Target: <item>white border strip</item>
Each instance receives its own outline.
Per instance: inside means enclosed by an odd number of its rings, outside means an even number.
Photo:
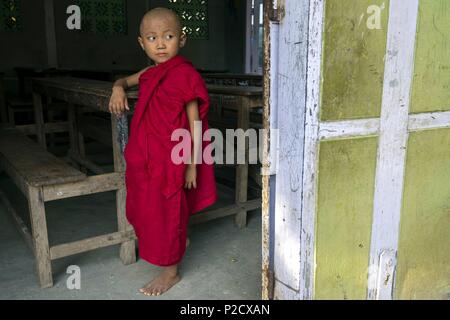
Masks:
[[[450,111],[445,112],[426,113],[411,115],[409,119],[409,131],[414,131],[430,129],[437,129],[446,128],[450,127]]]
[[[388,249],[396,253],[398,248],[398,239],[403,190],[406,149],[408,137],[409,107],[413,73],[417,18],[418,12],[418,0],[391,0],[390,5],[383,93],[380,127],[380,134],[375,185],[373,220],[368,282],[368,299],[392,299],[393,289],[393,282],[390,282],[390,288],[379,288],[377,284],[378,275],[386,273],[386,270],[381,270],[379,262],[381,254]],[[387,276],[392,278],[394,273]]]
[[[278,145],[278,169],[276,175],[275,193],[274,220],[275,239],[274,244],[274,269],[276,280],[275,284],[276,292],[281,292],[286,288],[286,296],[290,296],[288,288],[297,293],[304,284],[301,272],[301,244],[302,216],[302,204],[304,141],[304,125],[307,95],[306,90],[307,85],[308,39],[310,0],[287,0],[284,9],[285,14],[279,25],[278,72],[278,88],[276,112],[277,111],[278,133],[281,138]]]
[[[330,140],[352,138],[368,136],[379,135],[380,131],[380,119],[376,118],[371,118],[367,119],[348,120],[338,121],[319,122],[319,140]],[[450,111],[446,111],[444,112],[438,112],[414,114],[409,116],[408,125],[408,132],[415,131],[437,129],[441,129],[450,127]]]
[[[324,140],[339,139],[356,137],[361,136],[365,136],[378,135],[380,126],[380,119],[376,118],[371,119],[363,119],[343,121],[324,122],[320,122],[319,129],[319,139]]]
[[[305,118],[305,136],[304,157],[303,180],[302,225],[300,237],[301,244],[300,247],[300,299],[305,300],[312,300],[314,296],[315,264],[315,219],[316,215],[318,158],[319,146],[318,133],[319,135],[319,122],[321,75],[322,49],[323,30],[325,8],[323,0],[311,0],[309,12],[309,28],[308,51],[306,113]]]

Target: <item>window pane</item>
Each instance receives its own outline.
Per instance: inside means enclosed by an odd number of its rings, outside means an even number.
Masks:
[[[22,21],[20,13],[20,0],[1,0],[0,5],[0,15],[1,21],[0,26],[0,30],[13,31],[22,31]]]
[[[126,0],[78,0],[76,5],[79,5],[81,12],[81,32],[103,34],[103,35],[120,34],[127,34],[127,28],[126,5]]]
[[[169,7],[177,13],[181,19],[183,26],[183,31],[192,39],[209,39],[208,11],[208,0],[169,0]]]

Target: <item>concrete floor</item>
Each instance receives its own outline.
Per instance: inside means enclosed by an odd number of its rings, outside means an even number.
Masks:
[[[40,290],[35,273],[34,258],[2,204],[0,206],[0,299],[190,299],[260,299],[261,285],[261,210],[251,211],[248,216],[248,227],[241,231],[234,225],[233,217],[226,217],[190,227],[191,244],[187,251],[181,266],[182,281],[161,297],[145,297],[137,291],[141,286],[159,273],[159,268],[151,265],[142,260],[132,265],[124,266],[119,259],[119,246],[112,246],[52,261],[54,283],[54,287]],[[114,192],[99,194],[68,199],[46,203],[47,220],[50,244],[57,244],[116,231]],[[0,176],[0,186],[26,223],[29,224],[27,204],[22,194],[3,172]],[[78,265],[81,270],[81,290],[68,290],[66,283],[69,276],[66,271],[70,265]],[[101,164],[103,158],[105,168],[109,166],[109,150],[95,145],[90,145],[91,150],[96,150],[92,156]],[[233,195],[233,189],[221,187],[219,191],[220,204],[230,200]]]

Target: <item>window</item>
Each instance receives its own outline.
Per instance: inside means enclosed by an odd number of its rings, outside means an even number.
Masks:
[[[1,19],[0,30],[15,31],[22,31],[22,21],[20,13],[20,0],[0,0],[0,15]]]
[[[261,75],[263,66],[263,34],[264,30],[263,23],[263,0],[247,0],[247,29],[246,62],[246,73],[257,73]]]
[[[173,10],[178,14],[181,19],[183,26],[183,31],[187,34],[190,39],[203,39],[207,40],[209,37],[208,14],[208,0],[169,0],[169,8]]]
[[[127,34],[126,0],[78,0],[77,3],[79,5],[81,12],[81,32],[94,33],[106,35],[117,34]]]

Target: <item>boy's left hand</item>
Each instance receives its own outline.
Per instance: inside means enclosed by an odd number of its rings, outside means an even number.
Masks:
[[[192,188],[196,189],[197,186],[196,182],[197,172],[196,165],[188,165],[188,166],[185,173],[185,183],[184,188],[190,189]]]

